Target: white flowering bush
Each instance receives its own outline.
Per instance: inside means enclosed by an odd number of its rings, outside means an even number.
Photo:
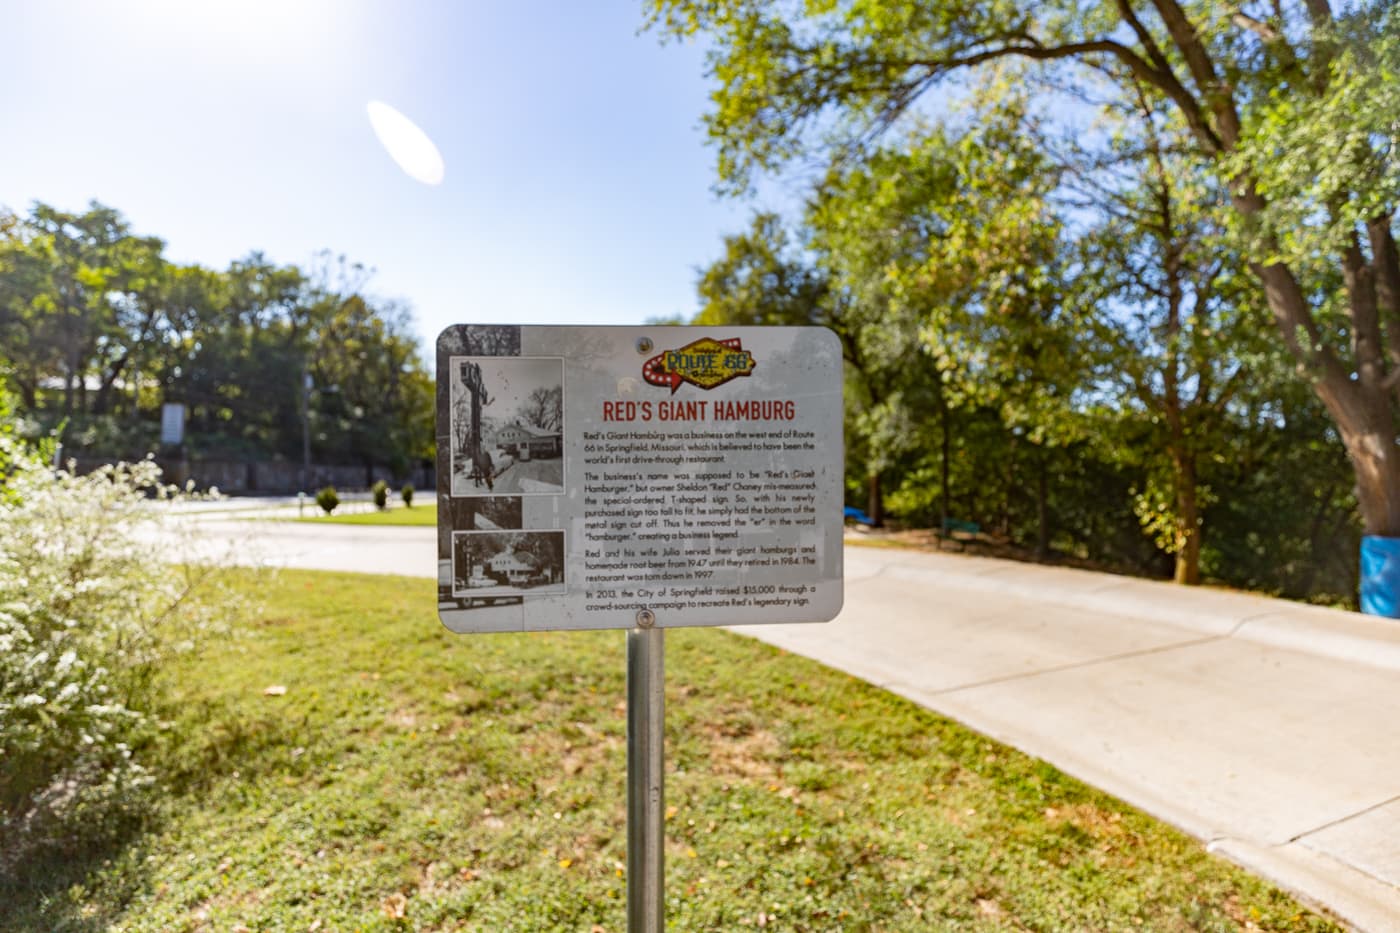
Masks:
[[[209,576],[209,568],[169,564],[159,559],[170,517],[169,500],[184,495],[160,484],[158,468],[150,461],[108,467],[84,477],[51,468],[35,453],[0,431],[0,666],[0,872],[35,847],[77,845],[137,812],[151,777],[138,752],[152,730],[151,711],[160,686],[160,664],[173,652],[188,649],[217,623],[220,601],[197,597],[198,584]]]

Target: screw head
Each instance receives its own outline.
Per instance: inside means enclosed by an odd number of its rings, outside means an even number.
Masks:
[[[641,628],[652,628],[655,624],[656,618],[654,613],[648,609],[642,609],[637,612],[636,617],[637,625]]]
[[[644,337],[637,340],[636,349],[639,354],[646,354],[651,352],[654,348],[653,342],[650,338]]]

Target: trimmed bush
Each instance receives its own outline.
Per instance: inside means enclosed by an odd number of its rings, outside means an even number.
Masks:
[[[332,514],[340,501],[337,492],[333,486],[327,486],[316,492],[316,503],[327,515]]]
[[[374,483],[371,488],[372,496],[375,507],[379,510],[385,510],[387,507],[388,495],[388,483],[382,479]]]
[[[401,496],[406,508],[411,508],[415,489],[411,483],[406,483],[401,490]]]

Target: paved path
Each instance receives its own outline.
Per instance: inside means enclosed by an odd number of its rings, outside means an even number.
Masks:
[[[829,625],[751,626],[741,631],[855,674],[1034,755],[1204,839],[1211,849],[1331,910],[1363,931],[1400,931],[1400,623],[1258,597],[1079,571],[957,555],[847,547],[845,610]],[[433,576],[436,567],[434,530],[202,520],[206,543],[244,536],[241,554],[285,566]]]

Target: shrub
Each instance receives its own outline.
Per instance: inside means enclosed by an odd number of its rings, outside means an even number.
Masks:
[[[372,485],[371,490],[374,504],[376,509],[383,510],[387,508],[388,494],[388,486],[387,482],[383,480],[379,480]]]
[[[41,456],[0,434],[7,473],[0,481],[0,635],[0,878],[41,851],[71,852],[112,833],[144,809],[153,775],[140,756],[156,725],[150,718],[162,694],[161,664],[171,653],[193,647],[200,635],[220,626],[219,601],[200,598],[201,584],[212,583],[208,569],[152,562],[153,539],[163,554],[176,544],[167,511],[151,501],[182,497],[158,483],[159,471],[153,461],[110,466],[83,477],[52,469]]]
[[[333,486],[327,486],[316,492],[316,503],[327,515],[332,514],[340,501],[337,492]]]
[[[406,483],[401,490],[401,496],[406,508],[411,508],[415,489],[411,483]]]

